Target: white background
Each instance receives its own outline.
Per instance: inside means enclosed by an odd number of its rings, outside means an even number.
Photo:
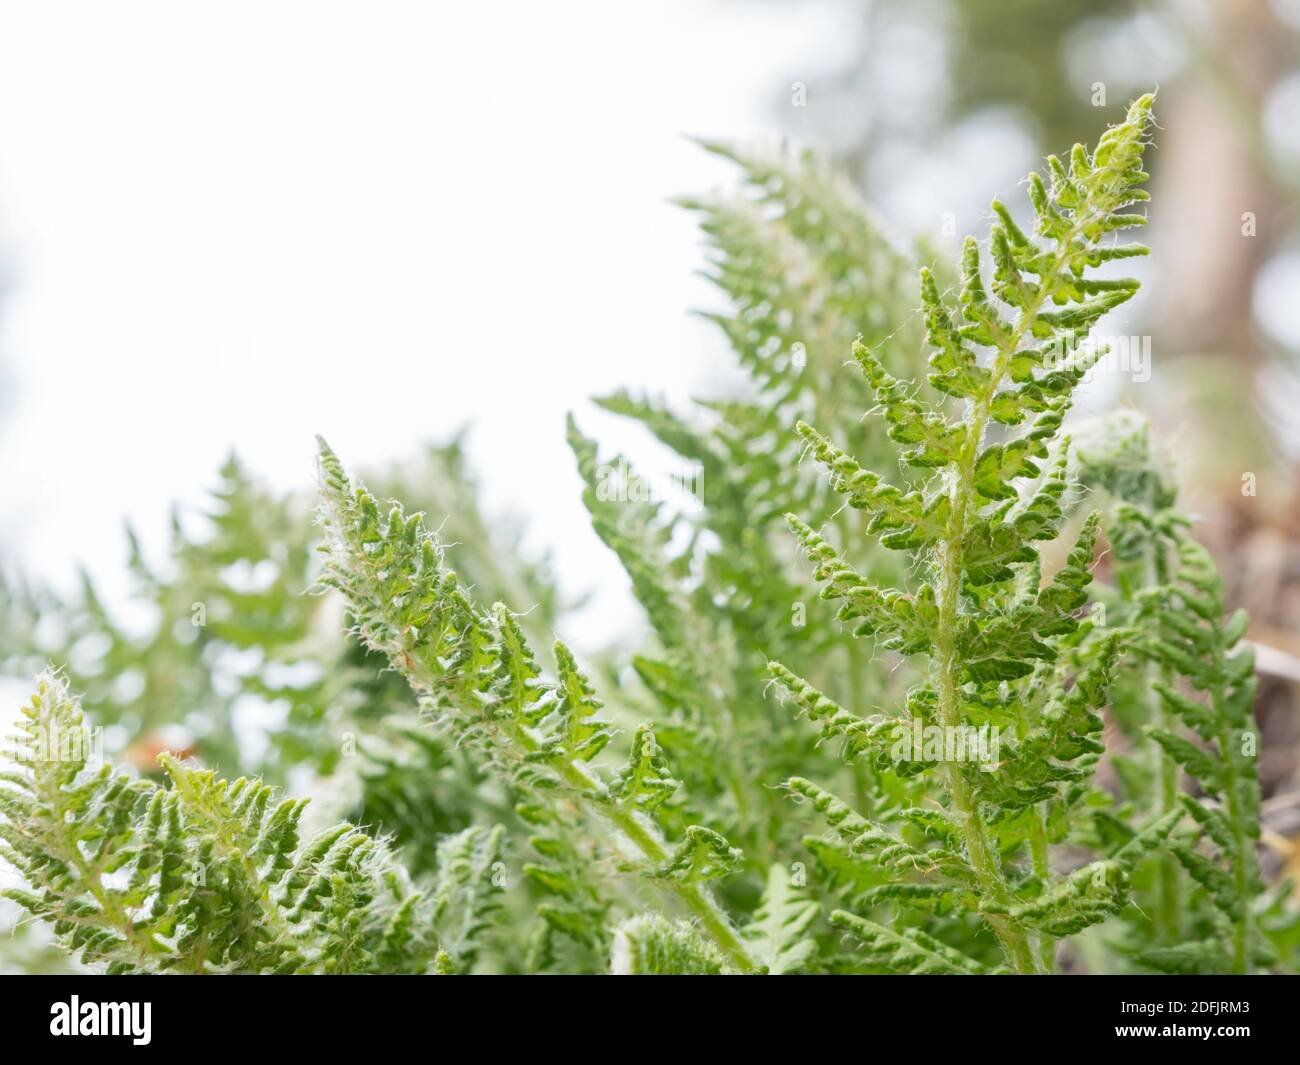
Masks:
[[[171,500],[199,503],[229,448],[278,487],[309,484],[316,431],[352,466],[393,460],[472,421],[472,453],[493,507],[529,516],[532,543],[555,548],[569,588],[624,586],[615,564],[589,533],[563,431],[564,411],[577,408],[586,426],[619,443],[617,424],[584,408],[585,397],[627,384],[684,399],[730,364],[720,339],[686,311],[709,300],[694,223],[667,198],[725,183],[731,175],[683,134],[751,139],[776,134],[774,66],[812,61],[832,10],[727,4],[77,3],[4,4],[0,43],[0,225],[11,292],[0,311],[4,412],[0,417],[0,544],[24,569],[66,586],[83,560],[112,587],[122,576],[124,514],[158,552]]]

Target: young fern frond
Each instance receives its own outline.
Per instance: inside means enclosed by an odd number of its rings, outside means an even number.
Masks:
[[[1178,565],[1172,584],[1156,590],[1158,628],[1143,645],[1150,655],[1186,681],[1190,691],[1181,691],[1167,682],[1154,685],[1169,715],[1197,737],[1198,743],[1170,728],[1153,725],[1148,732],[1168,756],[1197,781],[1204,797],[1182,796],[1182,802],[1202,832],[1208,851],[1185,842],[1174,846],[1175,855],[1214,907],[1221,937],[1203,943],[1202,970],[1219,972],[1225,958],[1228,971],[1241,973],[1276,960],[1276,954],[1258,932],[1251,903],[1264,890],[1255,849],[1259,834],[1258,738],[1252,715],[1256,687],[1253,649],[1237,647],[1247,628],[1247,616],[1241,609],[1225,619],[1222,583],[1206,550],[1184,535],[1177,538]]]
[[[1015,972],[1038,972],[1050,961],[1051,941],[1119,910],[1125,896],[1124,867],[1104,860],[1056,884],[1041,852],[1028,881],[1006,858],[1000,836],[1028,808],[1040,852],[1054,803],[1065,802],[1097,757],[1100,717],[1115,654],[1114,641],[1102,642],[1074,679],[1050,675],[1057,688],[1042,698],[1031,680],[1064,656],[1085,596],[1098,520],[1088,519],[1064,568],[1048,585],[1039,588],[1035,542],[1055,538],[1062,522],[1065,459],[1044,472],[1075,387],[1100,354],[1079,346],[1100,317],[1135,294],[1137,282],[1092,279],[1092,267],[1140,251],[1108,244],[1109,234],[1145,220],[1123,211],[1145,197],[1141,164],[1153,98],[1145,95],[1131,106],[1124,122],[1107,131],[1092,154],[1076,145],[1068,166],[1050,158],[1050,177],[1029,176],[1035,235],[1026,234],[996,200],[990,240],[992,285],[986,285],[979,244],[965,241],[958,305],[951,307],[928,269],[921,272],[921,297],[931,350],[929,383],[939,394],[964,400],[964,413],[956,420],[909,394],[865,344],[854,349],[893,440],[908,447],[903,461],[929,473],[917,489],[890,484],[807,423],[797,426],[813,457],[827,468],[831,486],[866,517],[884,547],[911,553],[923,578],[915,591],[873,587],[817,532],[792,515],[791,526],[844,619],[891,650],[929,657],[928,682],[909,703],[922,724],[954,731],[995,714],[1012,732],[1011,750],[991,771],[947,758],[937,766],[959,849],[957,876],[948,886],[903,884],[892,897],[910,902],[950,897],[970,875],[977,907]],[[883,831],[830,803],[842,826],[852,822],[856,850]],[[1009,427],[999,440],[985,439],[991,421]],[[900,965],[913,956],[900,947]]]
[[[811,469],[798,463],[800,442],[787,431],[795,419],[814,421],[873,461],[886,458],[888,443],[860,415],[871,402],[869,382],[844,377],[841,364],[856,335],[877,344],[891,337],[890,370],[910,373],[921,337],[919,317],[908,312],[905,290],[913,258],[890,240],[849,182],[811,154],[750,152],[707,145],[738,167],[739,188],[683,201],[698,217],[710,251],[707,272],[725,301],[725,310],[707,313],[728,338],[749,386],[735,398],[699,402],[680,414],[656,399],[619,392],[596,401],[607,410],[637,420],[694,470],[696,498],[680,513],[604,491],[622,460],[598,460],[595,445],[571,427],[570,441],[586,486],[584,498],[598,533],[621,560],[659,645],[632,657],[632,665],[652,701],[658,734],[693,802],[714,809],[717,826],[746,851],[748,880],[723,887],[730,903],[749,910],[755,885],[800,839],[778,791],[763,785],[794,773],[853,776],[857,793],[867,786],[864,772],[842,766],[830,752],[806,749],[797,725],[764,697],[754,680],[771,657],[790,663],[842,699],[889,679],[829,627],[805,624],[806,592],[785,540],[782,516],[793,508],[815,525],[831,519],[849,535],[860,523]],[[754,765],[769,766],[768,781],[756,778]]]
[[[761,844],[765,818],[758,811],[773,800],[745,768],[743,757],[763,731],[759,722],[746,723],[729,695],[739,676],[752,677],[739,657],[728,625],[703,604],[704,595],[690,587],[691,546],[678,556],[669,553],[676,520],[664,514],[662,502],[623,497],[625,485],[611,485],[607,475],[616,470],[631,481],[637,476],[623,458],[598,465],[596,443],[583,435],[570,417],[567,435],[584,483],[583,500],[597,535],[619,558],[653,630],[659,647],[632,657],[632,666],[659,706],[660,739],[669,750],[690,796],[725,796],[731,813],[724,826],[729,836],[750,849]]]
[[[1176,491],[1152,450],[1146,423],[1130,412],[1111,417],[1093,429],[1079,456],[1079,475],[1110,498],[1107,529],[1115,555],[1116,619],[1133,630],[1136,657],[1115,700],[1117,713],[1139,749],[1133,757],[1117,761],[1128,798],[1167,818],[1188,814],[1196,830],[1180,833],[1160,860],[1155,891],[1146,903],[1153,915],[1152,928],[1134,928],[1132,957],[1142,966],[1172,973],[1246,972],[1273,964],[1278,956],[1257,921],[1256,902],[1264,891],[1256,850],[1259,834],[1258,738],[1252,714],[1256,686],[1253,650],[1238,646],[1248,626],[1245,611],[1225,614],[1222,583],[1207,552],[1187,535],[1189,520],[1175,510]],[[1195,795],[1180,791],[1183,774],[1196,783]]]
[[[707,276],[729,300],[731,314],[707,314],[723,330],[768,408],[777,412],[793,405],[834,401],[837,389],[824,387],[836,378],[845,345],[856,335],[882,336],[900,327],[912,261],[889,238],[848,181],[808,153],[744,151],[711,141],[703,147],[738,166],[743,192],[724,196],[688,197],[679,202],[697,214],[711,253]]]
[[[818,913],[817,904],[793,884],[789,870],[783,865],[775,864],[769,868],[766,887],[760,904],[742,934],[749,944],[752,953],[768,975],[780,975],[800,970],[815,953],[816,943],[806,936]]]
[[[67,948],[86,962],[117,972],[361,973],[378,971],[421,972],[432,963],[435,947],[416,934],[392,935],[393,922],[413,927],[428,920],[411,914],[420,901],[382,842],[343,822],[303,841],[300,834],[304,800],[277,799],[273,789],[247,777],[231,782],[163,755],[160,759],[170,787],[87,763],[91,744],[81,711],[58,674],[45,672],[19,727],[13,768],[0,783],[0,853],[26,878],[31,890],[8,890],[5,895],[51,926]]]
[[[849,935],[859,944],[862,955],[868,963],[878,965],[887,972],[917,975],[995,975],[1009,971],[1004,968],[987,966],[966,956],[917,928],[908,928],[896,931],[852,913],[840,910],[831,914],[831,923]]]
[[[504,829],[498,825],[489,828],[474,826],[440,840],[437,850],[437,879],[431,897],[431,919],[440,947],[457,972],[471,969],[500,907],[502,884]]]
[[[610,737],[591,687],[562,643],[555,644],[558,678],[546,682],[519,625],[504,604],[486,610],[474,602],[445,563],[441,546],[416,515],[407,516],[395,504],[385,517],[367,489],[352,482],[331,450],[320,441],[321,520],[327,554],[326,583],[342,592],[349,602],[358,634],[368,647],[383,654],[425,700],[436,723],[458,743],[469,747],[521,797],[517,812],[541,830],[532,842],[539,859],[526,870],[537,885],[555,896],[554,907],[542,912],[556,932],[589,940],[603,937],[601,918],[609,903],[596,858],[581,862],[593,832],[602,845],[600,859],[617,861],[676,896],[734,966],[744,972],[755,968],[744,944],[712,895],[706,881],[728,873],[739,855],[718,834],[702,826],[690,826],[675,843],[665,839],[656,811],[677,789],[650,728],[638,731],[627,767],[612,776],[591,761]]]
[[[609,972],[614,975],[722,975],[732,971],[722,953],[689,922],[678,920],[674,921],[657,914],[645,914],[630,918],[620,923],[614,930]]]

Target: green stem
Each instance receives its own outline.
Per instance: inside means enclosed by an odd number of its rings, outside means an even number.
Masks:
[[[579,765],[567,762],[562,769],[563,779],[592,805],[632,842],[652,865],[661,865],[669,859],[669,853],[659,833],[631,811],[612,803],[593,801],[593,791],[600,791],[601,785]],[[692,881],[672,881],[668,886],[699,921],[705,930],[732,963],[743,973],[755,973],[759,967],[753,960],[728,918],[705,887]],[[521,734],[520,740],[525,746],[532,745],[531,737]]]
[[[630,811],[608,801],[601,801],[604,786],[581,765],[568,761],[560,767],[561,777],[584,807],[604,817],[628,838],[652,865],[662,865],[670,856],[658,832]],[[673,881],[668,886],[694,916],[726,956],[742,973],[753,973],[759,969],[729,920],[705,887],[695,882]],[[419,691],[434,691],[434,678],[420,665],[409,640],[400,644],[389,656],[405,663],[407,680]],[[513,747],[523,756],[536,750],[538,745],[531,733],[512,716],[504,721],[504,728]]]
[[[1045,892],[1049,889],[1051,882],[1051,871],[1048,859],[1048,841],[1046,829],[1046,815],[1045,804],[1040,803],[1035,808],[1030,844],[1033,869]],[[1048,973],[1053,972],[1055,965],[1055,938],[1043,930],[1038,935],[1039,962],[1043,970]]]
[[[717,904],[708,890],[695,882],[674,882],[671,886],[673,890],[735,967],[744,973],[755,973],[758,968],[730,921]],[[635,814],[615,807],[602,811],[633,843],[650,862],[661,865],[669,856],[658,833],[641,822]]]
[[[961,563],[961,547],[948,543],[941,546],[939,576],[937,649],[938,655],[938,707],[940,722],[945,728],[957,728],[961,722],[958,679],[960,665],[956,653],[956,630]],[[1009,907],[1012,898],[1002,873],[1000,856],[994,853],[986,827],[959,761],[944,762],[949,793],[966,845],[966,849],[984,895],[1003,910]],[[1036,973],[1036,965],[1026,935],[1005,915],[986,914],[985,919],[997,937],[1009,962],[1018,974]]]
[[[1158,901],[1155,922],[1158,938],[1169,945],[1182,940],[1180,865],[1173,854],[1166,852],[1160,855],[1157,868]],[[1159,784],[1157,800],[1157,814],[1162,816],[1170,812],[1178,803],[1179,781],[1180,774],[1178,764],[1157,744],[1153,744]],[[1160,680],[1168,684],[1171,679],[1167,668],[1154,662],[1147,662],[1145,684],[1149,708],[1149,718],[1168,730],[1175,730],[1178,723],[1155,692],[1154,682]],[[1148,588],[1166,584],[1169,578],[1168,565],[1158,540],[1154,540],[1145,547],[1143,559],[1143,585]],[[1148,499],[1148,509],[1155,501]]]
[[[1161,937],[1167,944],[1181,942],[1181,891],[1179,867],[1176,859],[1172,854],[1164,853],[1160,856],[1159,873],[1159,907],[1157,917],[1157,926]],[[1162,754],[1160,772],[1160,798],[1158,809],[1161,815],[1169,812],[1177,804],[1178,776],[1177,767],[1168,756]]]
[[[857,650],[856,643],[847,644],[850,703],[855,713],[860,713],[865,701],[862,680],[862,669]],[[872,795],[870,779],[867,768],[860,759],[852,759],[852,771],[855,796],[858,809],[864,816],[870,814],[872,807]]]
[[[1225,788],[1227,809],[1231,827],[1234,853],[1230,856],[1234,884],[1240,907],[1240,916],[1233,924],[1233,973],[1244,974],[1248,971],[1251,914],[1250,909],[1250,872],[1248,868],[1248,855],[1253,843],[1247,835],[1240,793],[1240,776],[1232,746],[1233,738],[1230,730],[1226,727],[1220,729],[1218,737],[1221,758],[1225,772]],[[1214,693],[1216,713],[1225,721],[1223,688],[1219,686]]]

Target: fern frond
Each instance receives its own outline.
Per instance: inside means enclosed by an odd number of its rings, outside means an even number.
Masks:
[[[722,871],[731,849],[707,829],[692,825],[674,849],[654,819],[654,808],[672,785],[648,729],[641,737],[628,769],[612,780],[586,760],[592,746],[573,742],[575,714],[590,737],[604,728],[594,716],[588,683],[572,669],[572,655],[561,646],[555,652],[565,671],[562,690],[544,679],[520,628],[502,603],[487,611],[471,599],[444,561],[442,548],[417,515],[407,516],[395,504],[385,517],[371,493],[351,481],[333,452],[320,441],[321,522],[327,540],[326,582],[348,597],[360,638],[389,661],[427,702],[440,727],[458,742],[472,747],[490,768],[524,795],[523,811],[557,837],[533,840],[542,860],[530,871],[535,882],[560,897],[587,894],[585,907],[592,903],[589,874],[585,888],[574,883],[572,870],[551,870],[546,860],[557,855],[571,862],[584,849],[575,843],[584,833],[597,832],[610,854],[619,854],[629,844],[643,873],[665,886],[681,900],[739,969],[754,968],[741,941],[703,882]],[[573,913],[550,912],[558,927],[574,931]],[[578,823],[560,810],[556,795],[582,815]]]
[[[770,405],[779,407],[791,401],[825,393],[820,387],[835,370],[847,343],[858,333],[880,335],[897,327],[910,261],[891,240],[849,183],[810,153],[750,152],[709,141],[704,147],[738,165],[743,185],[741,195],[686,198],[680,202],[699,215],[701,227],[714,250],[708,276],[728,297],[734,313],[714,317]],[[809,360],[806,367],[793,355],[798,350]]]
[[[765,892],[752,920],[741,932],[750,945],[753,956],[762,964],[768,975],[782,975],[800,970],[814,954],[817,944],[805,935],[818,914],[817,904],[793,886],[789,872],[784,866],[775,864],[769,870]]]
[[[1185,844],[1174,847],[1174,854],[1216,908],[1224,928],[1231,971],[1241,972],[1273,960],[1273,952],[1261,936],[1254,920],[1251,901],[1263,891],[1256,852],[1259,829],[1258,739],[1252,713],[1256,688],[1253,648],[1238,646],[1248,624],[1244,610],[1225,618],[1222,583],[1205,548],[1182,535],[1177,540],[1178,564],[1172,584],[1158,591],[1157,631],[1144,643],[1149,654],[1185,680],[1192,692],[1183,692],[1165,681],[1154,686],[1170,718],[1183,724],[1196,738],[1196,742],[1169,728],[1153,724],[1148,733],[1187,774],[1197,779],[1207,799],[1184,797],[1182,801],[1217,854],[1212,856]]]
[[[86,721],[60,675],[44,673],[21,723],[14,755],[18,767],[0,787],[0,832],[5,854],[33,889],[5,893],[34,916],[49,923],[65,945],[85,962],[116,972],[346,973],[378,971],[380,964],[420,972],[431,963],[434,950],[405,935],[400,945],[386,932],[419,902],[401,896],[401,874],[384,843],[343,822],[305,841],[300,838],[303,801],[276,798],[273,789],[247,777],[231,782],[163,754],[161,761],[171,787],[88,764]]]
[[[614,975],[722,975],[728,971],[726,960],[716,947],[687,922],[670,920],[658,914],[646,914],[627,919],[613,931],[610,971]]]
[[[467,971],[473,966],[483,941],[499,908],[502,889],[504,830],[499,824],[490,829],[474,826],[447,837],[439,843],[437,850],[437,879],[431,895],[431,921],[441,948],[458,971]]]
[[[1041,589],[1035,542],[1055,537],[1062,522],[1068,443],[1046,475],[1043,470],[1075,389],[1099,353],[1080,346],[1097,319],[1135,294],[1136,281],[1096,280],[1087,273],[1108,257],[1107,235],[1144,220],[1122,212],[1144,198],[1141,162],[1153,98],[1145,95],[1131,106],[1124,122],[1105,133],[1092,153],[1076,146],[1069,167],[1049,158],[1049,178],[1029,175],[1035,234],[1027,235],[996,200],[990,240],[994,283],[986,287],[980,244],[969,237],[963,247],[959,296],[953,307],[928,269],[921,272],[921,302],[931,348],[929,384],[942,396],[965,400],[964,416],[949,420],[941,406],[927,406],[885,369],[868,345],[854,351],[894,441],[912,448],[900,458],[931,473],[915,489],[892,485],[803,421],[795,429],[829,472],[829,485],[869,517],[865,531],[879,535],[881,546],[909,552],[923,578],[917,590],[875,588],[804,522],[788,521],[844,619],[860,619],[859,635],[882,634],[884,647],[929,656],[930,723],[951,733],[992,708],[1015,732],[996,767],[946,760],[941,775],[949,814],[980,895],[980,909],[1016,972],[1037,972],[1050,952],[1050,940],[1120,910],[1128,895],[1122,869],[1098,881],[1077,875],[1053,886],[1046,858],[1048,820],[1055,803],[1074,803],[1100,752],[1101,717],[1116,650],[1114,640],[1077,650],[1075,639],[1100,519],[1088,518],[1063,568]],[[1015,822],[1023,808],[1031,809],[1037,901],[1017,901],[1014,879],[989,825]],[[896,882],[868,894],[923,904],[955,896],[947,887]],[[843,835],[862,829],[858,819],[829,800],[815,800]],[[986,442],[990,422],[1021,428],[1018,434]],[[1067,650],[1076,675],[1045,670]],[[1044,676],[1061,686],[1047,697],[1032,678]],[[810,702],[825,723],[837,718],[814,698]],[[868,928],[868,947],[878,949],[879,936]],[[863,831],[850,846],[858,850],[870,833]]]
[[[840,909],[830,914],[831,923],[853,937],[860,944],[865,960],[893,973],[917,975],[992,975],[1007,970],[987,967],[915,927],[897,931]]]

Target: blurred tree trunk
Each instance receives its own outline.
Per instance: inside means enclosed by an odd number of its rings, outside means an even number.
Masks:
[[[1159,162],[1151,241],[1161,255],[1159,290],[1154,315],[1170,353],[1210,353],[1253,369],[1259,360],[1252,315],[1252,290],[1256,277],[1286,231],[1286,200],[1270,176],[1259,119],[1268,92],[1289,64],[1284,48],[1286,37],[1269,4],[1258,0],[1218,0],[1203,6],[1201,25],[1180,22],[1192,58],[1174,91],[1164,93],[1160,113]]]

